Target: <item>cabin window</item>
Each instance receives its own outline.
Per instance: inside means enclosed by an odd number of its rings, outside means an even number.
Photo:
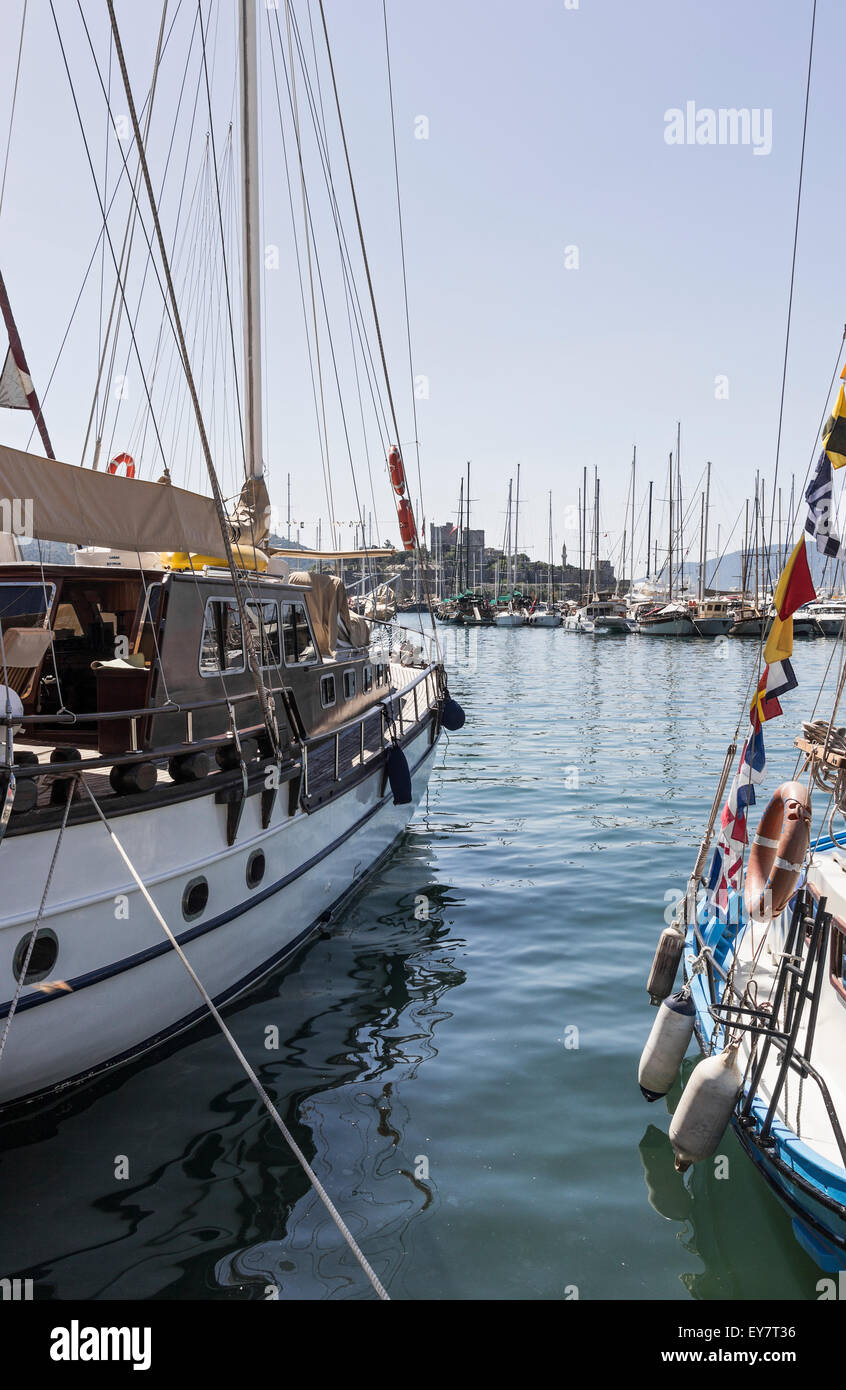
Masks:
[[[240,616],[235,599],[213,599],[207,600],[200,656],[200,673],[204,676],[211,676],[223,672],[245,671],[245,664]]]
[[[373,674],[372,667],[368,665],[363,667],[363,691],[368,692],[372,689],[373,683]]]
[[[278,608],[275,601],[269,601],[258,604],[251,602],[246,605],[256,649],[260,654],[261,667],[278,667],[281,663],[280,633]]]
[[[356,689],[356,675],[355,670],[351,669],[343,673],[344,700],[350,700],[355,697]]]
[[[321,703],[324,709],[335,705],[336,697],[335,680],[334,675],[328,675],[321,678],[320,687]]]
[[[317,661],[317,652],[304,603],[299,601],[282,602],[282,627],[285,663],[287,667]]]
[[[55,594],[55,585],[4,583],[0,585],[0,622],[3,628],[10,627],[27,627],[40,628],[46,626],[47,616]]]

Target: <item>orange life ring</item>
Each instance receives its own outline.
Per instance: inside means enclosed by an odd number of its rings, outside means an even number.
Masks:
[[[810,842],[811,804],[809,789],[797,781],[790,781],[777,788],[759,824],[750,850],[744,885],[744,903],[749,916],[759,920],[769,920],[779,915],[787,905],[796,887]]]
[[[120,465],[125,465],[127,478],[134,478],[136,473],[135,464],[132,456],[127,453],[120,453],[113,458],[107,466],[107,472],[112,475],[116,474]]]

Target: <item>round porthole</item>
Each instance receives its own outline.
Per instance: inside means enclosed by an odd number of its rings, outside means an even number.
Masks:
[[[253,889],[260,884],[265,874],[266,864],[264,852],[259,849],[252,852],[248,859],[246,869],[246,881],[248,888]]]
[[[203,877],[199,877],[192,880],[186,885],[182,898],[182,907],[183,917],[188,921],[195,919],[203,913],[208,903],[209,891],[207,880]]]
[[[56,936],[50,929],[40,929],[36,938],[23,984],[27,985],[36,983],[48,977],[52,971],[58,957],[58,941]],[[31,933],[27,933],[21,940],[16,949],[13,960],[13,971],[16,981],[20,981],[31,939]]]

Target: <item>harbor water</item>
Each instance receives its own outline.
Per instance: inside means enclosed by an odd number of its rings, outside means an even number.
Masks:
[[[729,1132],[715,1161],[680,1176],[673,1171],[666,1102],[646,1105],[636,1083],[637,1059],[653,1019],[644,986],[657,935],[693,864],[724,756],[759,656],[754,642],[592,637],[553,630],[441,630],[453,694],[467,711],[466,727],[441,739],[427,796],[398,849],[327,932],[227,1014],[230,1026],[393,1299],[815,1299],[821,1273],[798,1246],[786,1215]],[[216,1029],[209,1024],[176,1047],[3,1125],[1,1267],[9,1275],[32,1277],[35,1299],[366,1299],[373,1293]],[[792,741],[813,703],[834,642],[797,642],[793,661],[801,685],[784,700],[785,716],[766,725],[767,778],[759,803],[794,770]]]

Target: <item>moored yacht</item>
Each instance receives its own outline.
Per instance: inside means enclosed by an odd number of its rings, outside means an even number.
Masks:
[[[643,615],[637,619],[636,627],[639,634],[651,636],[684,637],[696,636],[697,632],[693,615],[696,607],[686,600],[676,600],[652,612]]]
[[[814,618],[824,636],[831,637],[839,636],[843,630],[846,617],[846,598],[832,598],[820,599],[806,607],[806,613]]]

